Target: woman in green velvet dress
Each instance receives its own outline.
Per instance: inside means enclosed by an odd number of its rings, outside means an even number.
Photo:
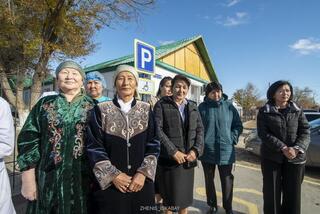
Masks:
[[[90,172],[83,148],[83,135],[87,120],[87,111],[92,108],[94,103],[90,97],[86,96],[82,88],[85,74],[81,67],[76,63],[71,61],[67,61],[60,64],[56,70],[57,81],[60,92],[58,95],[47,96],[39,100],[30,113],[22,129],[18,138],[18,162],[22,175],[22,187],[21,192],[24,197],[29,200],[27,213],[44,214],[50,213],[64,214],[75,213],[79,214],[88,212],[87,207],[87,202],[90,183]]]

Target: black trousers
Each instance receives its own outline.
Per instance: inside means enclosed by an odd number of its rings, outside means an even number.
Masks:
[[[264,211],[264,214],[301,214],[301,186],[304,176],[305,164],[293,164],[289,162],[279,163],[266,159],[261,159],[261,166],[263,177],[263,195],[264,203],[263,207]]]
[[[234,177],[232,173],[232,164],[228,165],[217,165],[218,167],[220,177],[222,192],[223,204],[223,208],[226,210],[231,210],[232,208],[233,191],[233,187]],[[217,199],[215,186],[214,182],[214,178],[216,165],[204,162],[202,162],[203,169],[204,171],[205,181],[207,200],[207,204],[211,207],[217,207]]]
[[[154,183],[148,180],[147,179],[141,191],[137,192],[127,193],[122,193],[113,185],[105,190],[100,190],[94,193],[93,192],[95,210],[94,214],[141,214],[156,214],[157,208],[155,205]]]

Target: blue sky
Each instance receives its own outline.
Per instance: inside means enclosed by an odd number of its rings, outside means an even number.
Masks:
[[[320,69],[320,29],[319,25],[320,15],[320,1],[316,0],[205,0],[158,0],[154,6],[143,13],[138,23],[121,23],[102,30],[95,35],[95,41],[100,44],[96,51],[82,60],[84,66],[92,65],[133,53],[133,40],[137,38],[155,46],[176,41],[198,35],[202,35],[218,77],[224,88],[225,93],[231,96],[235,90],[245,87],[248,82],[253,83],[259,90],[263,99],[269,84],[280,79],[289,80],[293,85],[301,88],[308,87],[315,91],[316,100],[320,103],[320,82],[317,76]]]

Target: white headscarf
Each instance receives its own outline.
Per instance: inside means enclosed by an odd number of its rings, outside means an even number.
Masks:
[[[116,84],[116,80],[118,75],[122,72],[127,71],[125,72],[130,72],[135,78],[137,87],[134,95],[136,99],[140,100],[140,98],[138,90],[139,77],[138,73],[135,68],[129,65],[128,65],[122,64],[124,65],[119,65],[116,69],[114,76],[114,87]]]

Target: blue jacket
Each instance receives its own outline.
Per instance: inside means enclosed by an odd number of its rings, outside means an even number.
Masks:
[[[107,101],[111,101],[112,99],[108,97],[104,96],[99,97],[98,99],[96,99],[98,102],[99,103]]]
[[[243,128],[239,115],[236,109],[233,105],[232,102],[227,100],[227,95],[223,94],[222,100],[218,101],[212,100],[206,97],[204,102],[199,105],[199,111],[203,122],[204,128],[205,137],[204,144],[204,152],[200,160],[208,163],[222,165],[227,165],[231,164],[235,162],[235,150],[234,145],[237,144],[239,136],[242,132]]]

